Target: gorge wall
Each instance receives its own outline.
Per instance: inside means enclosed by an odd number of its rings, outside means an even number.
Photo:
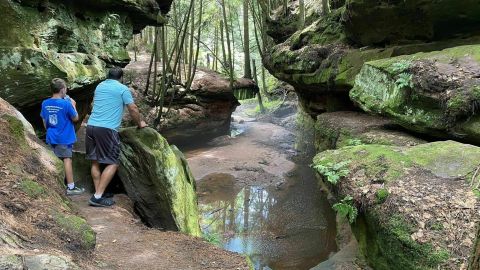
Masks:
[[[352,227],[359,244],[361,256],[373,269],[478,269],[478,234],[480,215],[478,204],[479,184],[478,168],[480,148],[465,143],[479,145],[479,121],[478,112],[480,81],[480,3],[476,1],[395,1],[348,0],[344,1],[306,1],[306,26],[298,27],[298,1],[289,1],[289,9],[278,8],[267,20],[270,46],[262,59],[264,64],[274,76],[294,86],[301,108],[316,120],[315,144],[319,153],[313,161],[320,178],[332,193],[338,210],[352,219]],[[329,13],[322,13],[322,2],[329,2]]]
[[[52,78],[57,77],[65,79],[71,92],[69,94],[76,100],[80,115],[84,117],[88,111],[95,85],[106,77],[106,69],[111,66],[125,66],[130,61],[125,47],[134,34],[147,25],[161,24],[164,19],[158,13],[167,14],[172,0],[163,0],[129,1],[125,0],[113,1],[58,1],[30,0],[26,1],[2,0],[0,6],[2,13],[0,17],[0,36],[0,66],[1,82],[0,96],[20,110],[35,127],[41,127],[41,120],[38,115],[41,102],[50,95],[49,84]]]

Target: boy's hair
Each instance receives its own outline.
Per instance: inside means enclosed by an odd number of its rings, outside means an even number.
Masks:
[[[111,79],[118,80],[122,78],[123,76],[123,72],[122,68],[118,67],[114,67],[110,69],[109,68],[108,76],[107,74],[107,79]]]
[[[55,79],[52,79],[50,86],[52,93],[55,94],[59,93],[62,89],[66,88],[66,83],[63,79],[57,78],[53,78]]]

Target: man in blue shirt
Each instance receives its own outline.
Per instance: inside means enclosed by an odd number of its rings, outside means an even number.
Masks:
[[[52,97],[42,102],[41,115],[45,127],[47,131],[46,137],[46,141],[51,147],[57,157],[63,160],[65,169],[65,173],[67,185],[67,195],[75,195],[83,193],[84,189],[76,187],[73,179],[72,158],[72,147],[76,140],[76,136],[73,122],[78,121],[78,115],[75,106],[75,102],[73,99],[67,100],[63,99],[66,95],[66,84],[64,80],[56,78],[51,81]]]
[[[119,82],[123,76],[123,72],[121,68],[115,67],[110,69],[106,80],[99,84],[95,91],[93,103],[93,109],[87,124],[86,137],[86,158],[92,161],[92,165],[91,172],[95,188],[95,194],[90,198],[89,203],[92,206],[111,206],[116,202],[104,195],[105,190],[118,169],[120,150],[120,138],[118,133],[123,115],[125,105],[138,128],[143,128],[147,126],[135,104],[129,88]],[[106,165],[105,169],[101,173],[100,164]]]

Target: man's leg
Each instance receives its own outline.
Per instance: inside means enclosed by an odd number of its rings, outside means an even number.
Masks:
[[[101,180],[101,173],[100,164],[96,161],[92,161],[91,174],[91,175],[93,179],[95,190],[97,190]]]
[[[101,174],[101,178],[99,183],[96,187],[95,197],[96,196],[102,196],[105,191],[106,188],[113,178],[118,168],[118,164],[111,164],[106,167]]]

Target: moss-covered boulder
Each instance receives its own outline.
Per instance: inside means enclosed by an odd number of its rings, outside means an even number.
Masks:
[[[479,199],[475,194],[480,178],[477,172],[480,161],[480,148],[474,146],[451,141],[445,141],[406,147],[379,145],[365,145],[349,146],[336,150],[330,150],[319,153],[314,159],[314,164],[340,203],[336,209],[352,217],[354,233],[359,243],[361,253],[373,269],[466,269],[470,263],[471,269],[476,255],[477,232],[480,224]],[[355,212],[352,206],[358,209],[359,216],[355,221]],[[332,184],[335,179],[338,184]]]
[[[138,0],[132,1],[123,0],[119,1],[42,1],[38,0],[20,1],[7,0],[0,2],[2,13],[0,20],[0,64],[1,82],[0,96],[19,109],[27,116],[34,126],[42,127],[39,115],[39,105],[44,98],[50,96],[49,83],[54,76],[67,80],[73,98],[77,100],[78,109],[82,117],[87,113],[95,85],[106,76],[106,67],[113,65],[126,65],[130,60],[125,48],[134,31],[138,31],[148,24],[157,23],[157,15],[161,8],[166,12],[171,1]]]
[[[149,226],[171,230],[179,231],[196,236],[200,236],[195,180],[182,153],[174,146],[170,146],[166,140],[157,132],[150,128],[141,129],[131,128],[121,129],[120,133],[122,145],[119,174],[121,180],[129,196],[134,203],[135,208],[141,217]]]
[[[65,195],[63,164],[35,135],[33,128],[18,111],[4,100],[0,98],[0,235],[0,269],[76,269],[84,269],[90,262],[84,257],[92,252],[96,243],[96,236],[91,227],[72,208],[69,200]],[[72,259],[82,258],[81,262],[73,263]],[[53,250],[54,254],[50,255]]]
[[[420,53],[369,62],[365,64],[355,82],[355,86],[349,95],[364,111],[381,114],[391,118],[404,127],[417,132],[424,133],[439,137],[454,137],[477,143],[480,143],[480,119],[475,115],[480,99],[480,45],[467,45],[427,53]]]
[[[388,119],[383,117],[370,115],[359,112],[353,112],[343,111],[341,112],[322,113],[318,116],[315,126],[315,145],[317,151],[321,151],[340,148],[346,146],[353,146],[363,144],[379,144],[386,145],[409,146],[425,143],[425,141],[401,131],[401,128]]]

